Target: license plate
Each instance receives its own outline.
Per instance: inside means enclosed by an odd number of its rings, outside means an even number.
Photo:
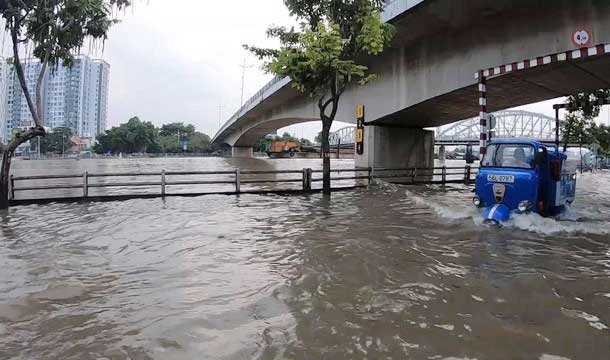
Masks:
[[[501,175],[489,174],[486,179],[490,182],[509,183],[514,183],[514,176],[512,175]]]

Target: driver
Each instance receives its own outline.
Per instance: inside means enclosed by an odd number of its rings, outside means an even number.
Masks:
[[[525,155],[523,148],[519,147],[517,148],[516,148],[513,155],[514,159],[514,166],[518,167],[527,168],[531,168],[530,164],[526,162]]]

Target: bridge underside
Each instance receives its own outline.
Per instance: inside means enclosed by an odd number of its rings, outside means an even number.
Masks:
[[[264,138],[267,134],[274,133],[279,129],[292,125],[306,122],[319,121],[319,119],[311,118],[285,118],[283,119],[276,119],[261,123],[244,132],[234,143],[233,146],[254,146],[258,140]]]
[[[610,87],[610,54],[547,64],[487,78],[487,101],[488,111],[492,112],[569,95],[584,91]],[[436,127],[479,115],[479,92],[476,84],[428,100],[371,122],[372,124],[412,128]],[[225,141],[233,146],[254,146],[257,140],[284,127],[300,123],[320,120],[314,117],[300,118],[291,117],[270,120],[253,124],[250,128],[234,133],[239,137]],[[311,111],[313,116],[316,111]]]
[[[580,92],[605,88],[610,88],[610,54],[595,57],[552,63],[487,78],[487,101],[488,111],[496,111],[569,95]],[[415,128],[434,127],[443,125],[467,118],[477,116],[479,112],[478,100],[479,96],[477,85],[472,85],[431,99],[379,119],[371,123]]]

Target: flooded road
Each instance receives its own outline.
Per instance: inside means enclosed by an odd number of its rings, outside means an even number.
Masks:
[[[472,194],[465,186],[399,186],[382,183],[366,189],[335,193],[329,202],[319,195],[292,196],[254,195],[134,200],[120,202],[21,206],[0,216],[0,359],[472,359],[610,359],[610,172],[579,176],[576,204],[561,221],[522,215],[502,229],[482,227],[470,202]],[[268,166],[309,167],[295,162],[272,163]]]

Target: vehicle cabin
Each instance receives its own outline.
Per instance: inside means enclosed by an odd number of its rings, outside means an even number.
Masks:
[[[526,139],[495,139],[486,147],[486,152],[480,164],[480,170],[477,176],[475,190],[476,194],[473,201],[476,206],[486,208],[484,215],[488,219],[498,221],[506,221],[513,212],[523,213],[535,212],[543,216],[552,216],[561,212],[574,200],[575,186],[575,173],[568,170],[565,165],[566,155],[557,151],[556,145],[548,145],[537,141]]]

